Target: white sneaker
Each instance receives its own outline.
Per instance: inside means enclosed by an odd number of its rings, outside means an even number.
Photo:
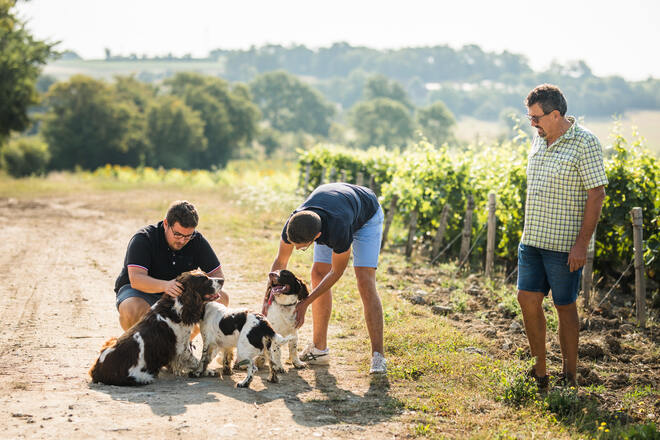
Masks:
[[[387,361],[382,354],[378,352],[374,352],[372,358],[371,366],[370,370],[370,374],[385,374],[387,370]]]
[[[320,350],[315,347],[313,343],[310,343],[303,351],[300,356],[300,359],[304,362],[314,365],[328,365],[330,362],[329,349],[327,348],[324,350]]]

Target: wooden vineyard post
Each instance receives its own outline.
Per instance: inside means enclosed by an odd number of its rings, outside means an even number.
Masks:
[[[465,263],[469,255],[470,243],[472,224],[472,217],[475,205],[473,196],[470,194],[468,198],[465,218],[464,221],[464,226],[462,234],[461,247],[459,256],[459,260],[461,265]]]
[[[364,182],[364,176],[362,172],[358,172],[357,174],[356,185],[362,186]]]
[[[383,249],[387,240],[389,230],[391,225],[398,201],[398,195],[393,195],[391,200],[389,209],[388,209],[384,227],[382,239],[381,244],[381,249]]]
[[[418,212],[418,208],[415,208],[411,214],[409,226],[409,231],[408,238],[405,255],[408,259],[411,258],[413,250],[413,244],[417,226]]]
[[[329,179],[329,183],[335,182],[335,173],[336,175],[335,168],[333,167],[331,167],[329,171],[329,176],[328,174]]]
[[[638,207],[634,207],[631,211],[632,215],[633,230],[634,248],[635,287],[636,309],[636,315],[638,326],[645,327],[646,323],[646,296],[645,277],[643,255],[643,221],[642,208]]]
[[[327,170],[326,168],[322,168],[319,180],[319,186],[325,183],[324,181]]]
[[[488,278],[492,278],[493,273],[496,230],[496,194],[491,192],[488,197],[488,209],[487,244],[485,275]]]
[[[346,182],[346,178],[347,174],[346,170],[342,170],[341,173],[341,182]]]
[[[446,229],[448,222],[448,218],[450,207],[447,202],[443,207],[440,218],[440,222],[435,235],[433,242],[431,254],[430,257],[432,261],[438,254],[443,243],[443,239]]]

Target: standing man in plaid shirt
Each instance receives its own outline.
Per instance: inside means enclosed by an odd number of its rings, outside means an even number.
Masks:
[[[546,84],[534,88],[526,98],[526,105],[531,126],[537,130],[528,158],[527,175],[527,192],[524,230],[519,248],[518,265],[518,297],[532,356],[537,360],[530,374],[542,390],[548,386],[548,376],[546,370],[546,321],[542,306],[543,298],[551,291],[559,322],[559,338],[563,361],[562,383],[571,386],[576,386],[579,322],[576,304],[582,269],[586,261],[587,251],[593,247],[592,236],[596,227],[605,195],[604,186],[608,183],[604,169],[601,145],[595,135],[579,125],[573,116],[566,116],[567,106],[565,98],[558,87]]]

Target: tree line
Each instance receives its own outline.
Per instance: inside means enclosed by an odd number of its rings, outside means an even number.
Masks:
[[[346,43],[336,43],[329,47],[312,50],[302,45],[268,45],[242,50],[214,50],[209,55],[209,59],[220,61],[226,66],[224,76],[231,81],[247,81],[264,72],[282,70],[311,79],[312,84],[322,92],[328,100],[339,104],[346,109],[352,107],[360,98],[360,92],[367,78],[373,74],[379,74],[400,82],[416,106],[426,106],[441,99],[456,116],[467,115],[489,120],[497,119],[500,109],[507,107],[521,109],[521,98],[536,85],[547,82],[560,85],[572,106],[571,111],[576,114],[594,116],[609,116],[633,109],[660,109],[660,80],[651,78],[632,82],[617,76],[597,77],[585,62],[578,60],[564,64],[554,63],[545,71],[534,72],[525,56],[505,51],[500,53],[486,52],[476,45],[467,45],[457,50],[445,45],[384,50],[352,46]]]
[[[417,108],[399,83],[382,75],[368,76],[360,93],[361,99],[347,112],[330,102],[317,90],[296,76],[283,71],[268,72],[258,75],[248,82],[230,82],[222,78],[194,73],[179,73],[157,84],[144,83],[131,76],[119,76],[110,82],[77,74],[62,82],[39,75],[40,68],[55,51],[53,46],[32,38],[11,10],[15,0],[0,0],[0,22],[7,37],[1,39],[0,70],[12,74],[0,76],[0,121],[0,163],[11,175],[20,176],[52,170],[92,169],[109,163],[123,165],[190,169],[222,167],[232,158],[254,155],[257,149],[268,155],[283,149],[289,141],[289,151],[304,145],[305,138],[310,143],[330,140],[361,148],[377,145],[402,148],[419,132],[437,144],[450,140],[454,117],[439,101],[426,108]]]
[[[381,76],[371,76],[365,84],[364,97],[345,116],[347,128],[337,122],[337,109],[317,91],[293,75],[280,71],[262,74],[247,84],[195,73],[179,73],[157,86],[139,81],[133,77],[119,76],[110,82],[78,74],[62,82],[37,82],[37,86],[47,88],[38,107],[31,108],[35,126],[29,130],[35,137],[13,140],[0,150],[5,169],[18,176],[48,170],[94,169],[107,163],[124,165],[190,169],[209,169],[223,166],[232,158],[251,156],[259,147],[265,156],[281,150],[286,133],[304,133],[315,141],[335,139],[360,148],[376,145],[405,146],[419,130],[438,145],[450,139],[454,118],[442,103],[438,102],[427,108],[414,108],[400,84]],[[352,139],[345,136],[347,131],[352,132]]]
[[[627,107],[654,108],[659,105],[660,82],[652,79],[631,84],[618,77],[596,78],[584,62],[555,66],[539,75],[533,72],[521,55],[488,53],[473,45],[456,50],[443,46],[382,51],[340,43],[314,51],[302,46],[267,46],[241,51],[212,51],[210,58],[225,61],[226,78],[183,72],[153,83],[120,76],[110,82],[79,75],[60,82],[49,76],[40,76],[41,66],[54,56],[76,59],[70,50],[58,55],[53,45],[34,39],[11,12],[16,0],[0,0],[0,23],[3,33],[0,46],[0,165],[16,176],[54,169],[94,168],[109,163],[134,166],[175,167],[185,169],[223,167],[231,158],[284,154],[325,141],[363,149],[372,146],[403,147],[422,136],[436,145],[457,142],[453,135],[456,115],[475,114],[483,119],[505,119],[511,138],[518,130],[509,116],[522,113],[522,99],[537,82],[548,81],[561,85],[573,106],[570,113],[581,114],[580,109],[610,114]],[[428,81],[454,80],[440,84],[432,90],[427,87]],[[477,87],[458,87],[458,81],[477,83]],[[108,62],[124,58],[107,52]]]

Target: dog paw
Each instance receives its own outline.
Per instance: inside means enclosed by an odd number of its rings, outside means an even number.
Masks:
[[[273,383],[279,383],[279,379],[278,376],[274,375],[273,375],[268,378],[268,382]]]
[[[272,369],[277,373],[285,373],[285,369],[283,367],[279,366],[276,366]]]
[[[232,368],[228,367],[224,367],[222,371],[222,374],[225,376],[231,376],[233,372]]]
[[[206,376],[211,377],[215,377],[219,376],[219,375],[218,371],[214,370],[207,370],[205,373]]]
[[[299,369],[304,369],[308,368],[308,364],[304,362],[300,361],[296,363],[293,363],[294,368]]]

